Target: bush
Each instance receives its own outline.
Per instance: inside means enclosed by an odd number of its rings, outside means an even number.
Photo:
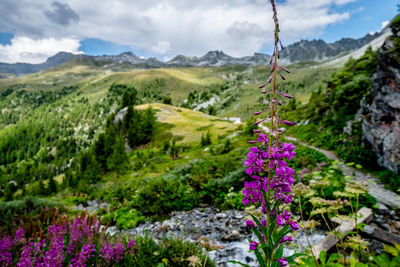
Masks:
[[[190,210],[198,205],[198,200],[195,192],[190,186],[180,183],[176,177],[161,177],[157,178],[151,178],[145,180],[136,192],[132,204],[133,207],[140,211],[145,215],[166,215],[173,211],[180,210]]]
[[[310,170],[314,169],[317,165],[319,163],[325,162],[329,162],[329,159],[322,153],[314,149],[304,146],[300,145],[296,145],[296,150],[295,148],[296,156],[289,162],[288,163],[292,168],[297,169],[301,169],[306,168]]]
[[[206,183],[203,189],[200,193],[201,199],[206,203],[212,204],[219,205],[223,206],[226,200],[227,193],[233,188],[233,192],[240,190],[243,186],[243,182],[241,178],[246,177],[243,167],[225,176],[220,178],[216,178],[212,179]],[[226,202],[226,207],[230,206],[230,204]]]
[[[393,172],[389,170],[383,170],[378,173],[378,177],[380,181],[386,185],[386,187],[395,192],[400,189],[400,175]]]
[[[143,236],[138,236],[136,240],[136,245],[134,261],[131,266],[177,266],[175,267],[194,266],[198,265],[190,265],[189,257],[197,257],[201,263],[201,266],[210,267],[215,266],[215,263],[210,260],[205,252],[201,248],[190,242],[175,238],[168,238],[164,237],[160,242],[157,242],[147,235]]]
[[[145,217],[138,211],[129,207],[125,207],[112,212],[108,213],[104,216],[103,221],[103,223],[108,224],[115,224],[119,230],[126,229],[130,229],[134,228],[138,225],[144,223],[145,223]]]
[[[9,230],[13,228],[12,222],[17,220],[18,218],[22,219],[24,215],[25,216],[36,216],[40,214],[43,210],[48,209],[52,209],[56,208],[61,211],[66,210],[63,204],[59,202],[43,199],[30,197],[26,197],[21,200],[12,201],[8,202],[0,202],[0,226],[5,230]]]

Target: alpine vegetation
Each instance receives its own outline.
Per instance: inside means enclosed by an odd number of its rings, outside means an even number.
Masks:
[[[291,213],[285,208],[292,201],[291,186],[294,182],[294,170],[287,165],[285,159],[289,160],[293,158],[295,154],[294,150],[295,146],[290,143],[285,143],[280,140],[280,136],[283,132],[279,127],[280,124],[292,125],[295,123],[280,119],[278,110],[278,106],[282,105],[277,96],[292,98],[292,96],[276,90],[276,82],[278,74],[283,80],[285,79],[280,71],[291,72],[284,67],[278,65],[279,53],[279,46],[283,49],[279,36],[279,26],[276,8],[274,0],[271,0],[275,29],[274,33],[275,39],[274,51],[271,60],[270,75],[266,83],[259,86],[259,88],[263,88],[262,94],[271,94],[270,101],[270,106],[261,111],[253,113],[254,115],[267,114],[264,118],[254,123],[256,126],[267,120],[270,124],[269,129],[265,130],[253,130],[259,135],[256,141],[248,141],[256,146],[250,148],[247,160],[243,163],[247,166],[246,174],[251,177],[250,181],[245,181],[245,188],[243,192],[244,197],[242,203],[246,206],[250,204],[255,205],[261,209],[262,216],[259,217],[251,214],[252,220],[247,220],[246,224],[254,233],[258,240],[253,240],[249,239],[250,246],[250,250],[254,252],[260,266],[285,266],[292,262],[297,255],[293,255],[287,258],[283,258],[283,243],[293,241],[293,237],[289,233],[299,229],[299,224],[291,219]],[[272,84],[271,88],[265,90],[265,86]]]

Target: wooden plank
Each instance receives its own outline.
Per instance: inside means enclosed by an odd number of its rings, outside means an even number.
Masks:
[[[312,251],[313,251],[315,257],[318,259],[321,251],[327,251],[331,249],[340,240],[333,234],[331,233],[326,236],[326,238],[322,240],[317,244],[312,247]],[[339,221],[336,219],[335,221],[340,223],[340,225],[336,227],[334,231],[337,232],[342,233],[346,233],[352,231],[356,228],[356,224],[355,220],[347,221]],[[357,213],[357,224],[362,223],[367,223],[372,219],[373,215],[372,210],[368,208],[362,207]]]
[[[400,236],[386,231],[373,226],[367,225],[366,225],[363,230],[364,233],[373,238],[382,242],[384,242],[390,244],[400,244]]]

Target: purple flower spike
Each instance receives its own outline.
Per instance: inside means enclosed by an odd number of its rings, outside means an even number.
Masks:
[[[285,129],[278,124],[294,125],[295,123],[281,119],[279,109],[282,104],[279,100],[278,94],[286,98],[293,98],[293,96],[283,92],[279,92],[276,87],[277,74],[285,81],[284,73],[291,73],[288,69],[279,65],[278,60],[281,52],[279,45],[283,51],[283,46],[279,38],[279,26],[275,2],[275,0],[270,0],[272,6],[274,25],[275,23],[275,45],[270,62],[271,66],[266,70],[268,78],[265,84],[259,85],[263,94],[271,93],[267,100],[261,99],[263,104],[263,110],[254,112],[254,116],[264,113],[253,125],[258,125],[265,121],[271,122],[270,126],[263,125],[263,131],[258,130],[254,130],[254,133],[259,133],[256,141],[247,141],[251,144],[258,144],[251,147],[247,158],[244,162],[247,176],[244,183],[243,197],[242,201],[243,205],[255,205],[257,209],[261,209],[261,214],[256,218],[260,221],[256,224],[254,220],[246,220],[246,226],[256,233],[258,239],[254,240],[249,240],[249,248],[257,254],[257,248],[261,243],[263,247],[267,247],[271,253],[266,253],[263,258],[258,257],[259,264],[265,263],[269,266],[273,265],[288,266],[288,259],[276,254],[283,242],[292,242],[293,238],[290,232],[297,231],[300,227],[298,223],[292,221],[290,212],[282,209],[282,205],[288,204],[292,201],[294,194],[291,193],[291,187],[295,181],[293,169],[289,167],[286,161],[292,159],[295,155],[293,144],[287,143],[280,141],[280,135]],[[288,228],[287,235],[279,237],[276,243],[274,239],[277,233]],[[270,83],[269,89],[263,88]],[[266,235],[265,232],[271,233]]]
[[[253,241],[250,243],[250,250],[256,250],[258,245],[258,243]]]
[[[285,258],[282,258],[278,259],[278,260],[281,266],[287,266],[288,264],[288,262]]]

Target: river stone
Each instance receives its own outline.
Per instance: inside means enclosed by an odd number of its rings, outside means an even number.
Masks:
[[[222,238],[222,240],[227,241],[239,241],[243,239],[242,235],[237,231],[236,230],[232,230],[230,234],[226,235]]]
[[[227,214],[223,213],[218,213],[214,216],[217,216],[215,217],[219,219],[223,219],[227,218]]]

